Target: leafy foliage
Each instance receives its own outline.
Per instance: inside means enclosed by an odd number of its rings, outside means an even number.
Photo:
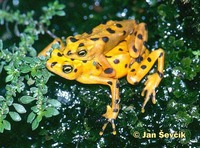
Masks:
[[[30,5],[26,8],[28,1],[20,2],[17,6],[11,3],[6,4],[2,2],[2,8],[0,11],[0,30],[1,34],[0,47],[0,131],[4,137],[4,142],[0,141],[0,145],[6,146],[10,146],[10,134],[15,133],[14,142],[12,146],[23,142],[24,146],[32,146],[39,147],[43,146],[74,147],[92,146],[97,147],[141,147],[145,146],[154,147],[166,147],[183,146],[193,147],[198,146],[199,121],[200,117],[199,108],[200,62],[199,58],[200,54],[200,43],[199,32],[200,28],[199,11],[199,0],[190,1],[188,0],[176,1],[172,0],[168,1],[158,1],[154,0],[144,1],[123,1],[118,0],[112,1],[84,1],[79,0],[59,1],[53,0],[48,5],[45,1],[38,2],[38,5]],[[98,134],[103,123],[99,118],[105,111],[105,106],[111,102],[108,100],[110,92],[107,87],[96,85],[83,85],[77,82],[64,80],[58,76],[54,77],[45,68],[45,58],[38,58],[37,53],[49,43],[53,40],[48,35],[67,36],[88,31],[100,23],[111,19],[115,20],[132,19],[147,23],[149,32],[149,38],[148,45],[150,49],[161,48],[165,49],[165,73],[164,78],[157,90],[157,104],[153,105],[149,102],[146,107],[146,111],[143,115],[140,111],[143,99],[140,95],[143,87],[143,83],[136,86],[128,85],[125,79],[120,79],[121,101],[121,109],[119,117],[116,121],[118,134],[114,136],[109,133],[109,127],[101,138]],[[154,133],[158,135],[161,130],[165,133],[184,132],[186,136],[182,138],[139,138],[133,137],[136,131],[141,135],[145,132]],[[30,134],[29,123],[33,131]],[[29,133],[27,136],[23,133]]]
[[[33,10],[25,14],[21,14],[19,10],[14,12],[10,11],[0,10],[0,16],[1,24],[3,25],[7,23],[13,23],[19,27],[23,26],[23,29],[19,35],[20,40],[18,45],[12,45],[12,47],[6,48],[4,50],[2,40],[0,41],[0,45],[1,73],[1,83],[5,82],[4,87],[2,91],[5,91],[4,95],[1,95],[0,104],[0,132],[2,133],[6,130],[11,130],[11,126],[10,121],[6,120],[8,113],[13,121],[22,121],[22,114],[28,113],[27,110],[23,104],[28,104],[32,103],[31,107],[31,111],[28,117],[27,122],[32,124],[32,129],[36,129],[44,116],[48,118],[59,114],[58,109],[61,105],[57,100],[51,99],[51,101],[44,95],[47,94],[48,88],[46,84],[49,79],[51,75],[45,68],[45,59],[40,59],[36,56],[36,52],[33,46],[34,42],[37,40],[39,35],[44,33],[43,26],[49,26],[50,20],[54,16],[61,16],[65,15],[63,10],[64,6],[55,1],[54,3],[49,3],[48,7],[43,7],[44,14],[37,20],[33,20],[34,14]]]

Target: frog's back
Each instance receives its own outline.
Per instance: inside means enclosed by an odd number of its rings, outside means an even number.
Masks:
[[[136,21],[134,20],[126,20],[122,21],[109,21],[105,24],[101,24],[93,29],[91,33],[87,34],[86,33],[81,37],[79,38],[84,40],[86,39],[90,40],[94,40],[95,43],[100,45],[104,44],[104,53],[106,53],[116,46],[117,45],[122,41],[129,35],[133,33],[134,30],[137,25]],[[100,43],[101,42],[103,43]]]

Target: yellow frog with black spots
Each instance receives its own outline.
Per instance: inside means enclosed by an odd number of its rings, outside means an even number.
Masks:
[[[94,64],[94,60],[84,60],[86,61],[77,60],[66,57],[62,50],[54,49],[51,54],[51,56],[47,62],[46,67],[52,72],[59,75],[64,78],[70,80],[76,80],[84,84],[101,84],[110,86],[112,97],[112,101],[111,105],[108,105],[106,113],[102,115],[107,119],[108,122],[104,124],[100,133],[102,135],[106,127],[109,122],[112,124],[113,132],[115,136],[116,132],[114,121],[117,117],[119,112],[119,104],[120,100],[119,93],[119,84],[118,79],[125,76],[127,77],[127,81],[131,84],[137,84],[149,71],[152,67],[156,61],[158,61],[157,72],[150,75],[145,83],[145,87],[142,92],[142,96],[145,96],[145,100],[142,106],[142,112],[144,112],[144,108],[149,99],[152,98],[152,102],[156,104],[155,94],[155,90],[158,86],[163,76],[164,58],[164,51],[161,49],[154,50],[153,52],[149,53],[148,49],[145,48],[143,53],[139,59],[131,57],[128,48],[127,40],[122,41],[115,47],[105,54],[106,59],[111,67],[115,70],[115,76],[111,78],[104,75],[104,68],[98,63]],[[42,54],[45,55],[45,53]]]
[[[145,23],[139,23],[139,24],[134,20],[125,20],[123,21],[109,21],[105,24],[101,24],[93,29],[90,33],[84,33],[80,35],[73,36],[69,36],[66,40],[66,44],[64,47],[64,45],[60,39],[55,39],[53,43],[50,44],[50,46],[54,43],[58,41],[62,46],[61,45],[61,50],[66,57],[73,59],[84,61],[89,61],[93,60],[94,62],[99,64],[103,67],[103,71],[102,75],[104,75],[107,77],[115,77],[116,72],[112,67],[105,56],[105,54],[120,43],[120,42],[125,40],[127,45],[127,49],[129,50],[129,54],[134,58],[140,57],[144,52],[146,44],[148,37],[147,32],[147,28]],[[45,52],[49,47],[42,51]]]

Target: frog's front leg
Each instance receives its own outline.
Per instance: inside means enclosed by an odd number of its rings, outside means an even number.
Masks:
[[[113,132],[112,132],[114,136],[116,134],[116,130],[114,121],[117,117],[119,112],[119,104],[120,100],[119,95],[119,83],[117,79],[111,78],[102,77],[89,75],[83,75],[77,79],[79,82],[83,82],[83,80],[85,84],[99,84],[108,85],[110,87],[112,96],[112,101],[111,106],[109,105],[107,105],[107,109],[106,113],[101,116],[105,117],[107,120],[107,122],[103,125],[102,130],[102,131],[98,134],[103,135],[104,130],[105,130],[108,123],[110,123],[112,124]]]
[[[103,77],[109,77],[110,78],[115,77],[116,73],[114,69],[112,68],[107,59],[105,56],[106,55],[101,54],[101,56],[100,54],[97,58],[93,59],[97,61],[95,62],[98,63],[102,66],[103,70],[102,74],[100,75]]]
[[[142,92],[142,96],[146,95],[145,96],[145,100],[142,106],[142,112],[146,111],[144,109],[144,108],[149,99],[152,98],[152,101],[155,105],[156,101],[155,94],[156,94],[155,90],[163,77],[164,61],[164,52],[162,49],[158,49],[153,51],[140,63],[136,62],[136,64],[132,64],[128,73],[127,78],[128,82],[134,85],[135,84],[139,83],[142,78],[148,73],[153,66],[156,61],[158,61],[157,72],[149,76],[148,77],[147,81],[145,83],[145,87]]]
[[[43,56],[41,55],[46,56],[46,53],[51,50],[49,49],[52,49],[52,45],[57,44],[59,44],[60,49],[61,53],[64,49],[64,44],[60,38],[57,38],[52,41],[54,42],[52,42],[41,51],[38,55],[39,56]]]

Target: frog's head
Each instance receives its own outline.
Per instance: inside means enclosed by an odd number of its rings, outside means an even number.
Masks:
[[[70,80],[74,80],[78,77],[79,77],[82,72],[82,63],[83,62],[71,59],[70,59],[66,57],[57,49],[56,49],[52,51],[51,56],[47,61],[46,64],[47,69],[56,74],[66,79]]]
[[[80,60],[89,60],[93,59],[95,54],[96,54],[94,50],[93,52],[94,43],[93,41],[87,38],[76,39],[75,37],[68,37],[66,41],[66,47],[63,52],[65,56],[66,56],[73,59]]]

